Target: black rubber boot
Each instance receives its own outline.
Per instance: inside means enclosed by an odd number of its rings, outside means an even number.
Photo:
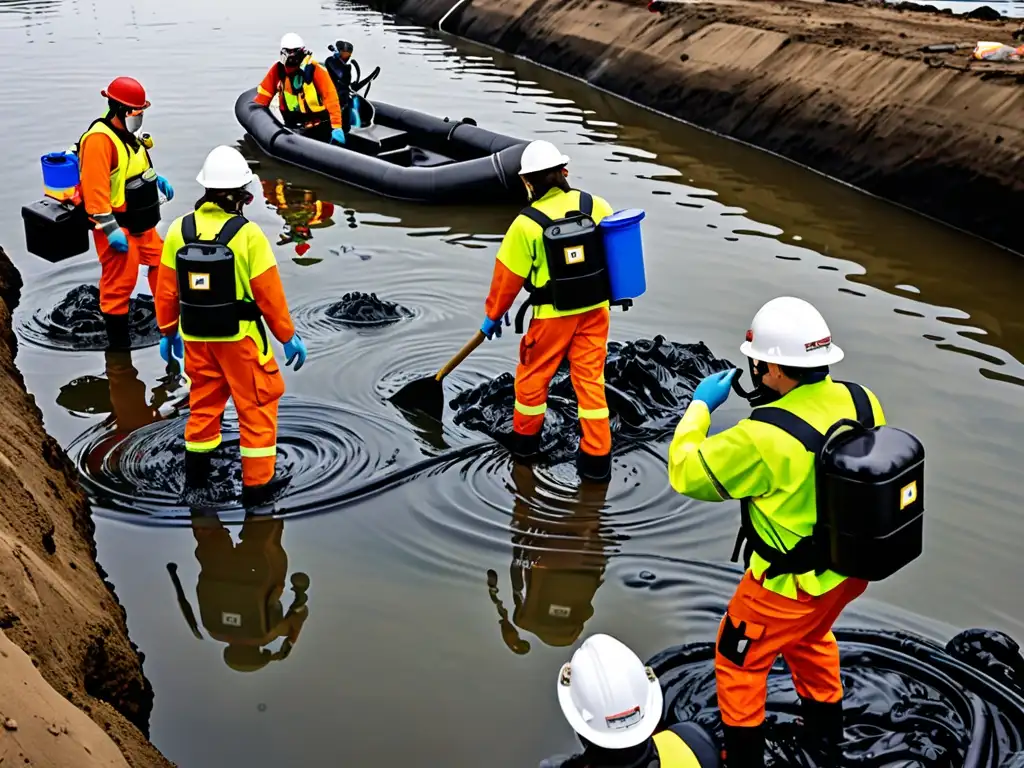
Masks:
[[[594,456],[586,453],[581,450],[577,456],[577,470],[581,479],[594,482],[608,482],[611,477],[611,456],[608,454],[601,456]]]
[[[724,726],[724,738],[725,768],[765,768],[765,743],[764,724],[752,727]]]
[[[186,451],[184,470],[186,488],[196,489],[204,487],[208,484],[209,475],[211,467],[211,453],[200,453],[192,451]]]
[[[102,316],[105,324],[108,341],[107,349],[111,351],[129,351],[131,348],[129,314],[119,315],[103,314]]]
[[[842,701],[831,703],[823,703],[801,697],[801,712],[803,720],[802,740],[807,750],[820,768],[837,768],[843,765],[842,745],[844,740],[843,727],[843,708]]]
[[[274,510],[273,502],[279,494],[290,482],[291,478],[285,477],[275,477],[265,484],[251,486],[243,485],[241,499],[242,504],[248,513],[255,514],[271,514]]]
[[[528,463],[534,460],[539,456],[541,436],[540,433],[533,435],[523,435],[519,433],[513,432],[510,446],[510,450],[514,459],[519,462]]]

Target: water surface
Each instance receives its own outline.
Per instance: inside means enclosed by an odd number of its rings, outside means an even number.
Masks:
[[[675,642],[710,638],[738,572],[728,562],[737,521],[736,509],[676,498],[665,484],[664,444],[621,455],[604,499],[579,498],[568,467],[515,473],[506,453],[450,422],[441,433],[408,423],[383,399],[401,376],[425,374],[443,363],[478,327],[497,243],[515,211],[417,206],[389,202],[258,157],[258,199],[247,211],[274,243],[291,306],[310,348],[301,372],[286,370],[291,431],[304,437],[303,470],[322,513],[228,529],[250,544],[228,556],[223,532],[208,518],[196,525],[144,525],[96,505],[100,559],[124,606],[156,695],[151,738],[173,760],[184,766],[386,764],[533,766],[542,756],[572,746],[557,710],[554,678],[578,635],[607,631],[647,656]],[[524,138],[550,138],[571,156],[571,181],[609,199],[615,207],[644,207],[649,292],[629,313],[615,312],[611,334],[616,340],[663,335],[684,342],[705,341],[718,355],[738,361],[743,332],[762,302],[785,293],[810,299],[824,311],[847,358],[837,371],[873,388],[891,420],[918,434],[928,449],[927,555],[889,581],[873,586],[847,618],[848,623],[907,627],[945,640],[956,627],[983,625],[1024,637],[1017,540],[1021,531],[1018,473],[1024,463],[1024,319],[1016,290],[1024,276],[1018,257],[783,162],[646,112],[577,82],[476,46],[408,27],[352,4],[293,0],[284,18],[279,3],[225,2],[0,2],[0,62],[6,71],[32,74],[9,79],[9,105],[0,119],[10,138],[1,193],[0,239],[26,278],[19,328],[70,288],[97,278],[92,253],[54,267],[24,252],[19,208],[40,192],[38,155],[72,144],[104,105],[98,91],[116,74],[134,74],[149,88],[156,164],[177,188],[166,222],[188,211],[201,192],[193,180],[206,154],[216,143],[237,144],[243,133],[233,118],[233,99],[263,77],[287,24],[323,55],[328,42],[348,38],[364,68],[383,67],[372,96],[451,118],[474,117],[485,127]],[[66,447],[96,430],[159,432],[152,408],[167,398],[164,371],[155,348],[136,351],[129,366],[102,353],[49,350],[22,333],[17,362],[44,413],[47,427]],[[291,652],[282,653],[283,637],[262,656],[211,637],[203,618],[242,613],[263,590],[282,590],[277,623],[294,634]],[[322,322],[321,308],[350,290],[376,292],[413,310],[413,317],[380,329],[337,329]],[[514,335],[485,345],[448,379],[448,394],[514,368]],[[392,469],[430,462],[425,471],[395,488],[336,508],[329,502],[335,492]],[[200,637],[182,613],[166,564],[173,563]],[[731,401],[716,414],[716,429],[743,416],[742,403]],[[306,229],[316,200],[335,205],[329,220]],[[289,615],[295,577],[307,602]],[[311,477],[318,455],[328,470]]]

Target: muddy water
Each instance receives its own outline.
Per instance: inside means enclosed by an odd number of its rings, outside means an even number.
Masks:
[[[500,133],[556,140],[572,158],[573,181],[624,207],[645,207],[649,292],[633,311],[612,317],[616,340],[663,335],[678,342],[702,341],[733,361],[749,319],[764,300],[785,293],[809,298],[824,310],[847,356],[840,373],[874,388],[891,420],[916,432],[927,445],[929,465],[927,555],[858,603],[847,623],[906,627],[945,639],[955,627],[985,624],[1024,638],[1024,599],[1018,589],[1019,467],[1024,465],[1024,317],[1017,302],[1024,260],[754,151],[686,128],[524,63],[413,29],[344,3],[270,2],[0,2],[0,63],[13,77],[1,123],[10,138],[0,198],[0,239],[25,276],[18,362],[53,434],[76,454],[87,444],[92,451],[82,467],[95,479],[115,459],[126,473],[96,509],[100,560],[118,591],[156,693],[151,738],[182,766],[423,764],[524,766],[572,744],[555,706],[554,676],[579,632],[611,631],[646,656],[672,643],[709,637],[737,574],[728,562],[737,514],[733,508],[680,501],[665,486],[662,444],[618,457],[606,498],[579,498],[569,467],[515,473],[505,453],[447,419],[443,430],[408,423],[382,398],[401,377],[425,373],[445,360],[477,327],[495,250],[512,210],[410,207],[365,195],[259,157],[260,195],[247,212],[271,237],[310,358],[302,372],[285,371],[289,397],[282,410],[284,464],[296,478],[292,508],[319,513],[220,529],[210,517],[192,527],[176,513],[167,477],[131,475],[133,456],[111,450],[132,429],[154,450],[173,441],[181,422],[157,422],[153,410],[169,396],[156,348],[137,350],[131,360],[45,347],[32,317],[99,272],[90,253],[54,268],[24,252],[18,209],[39,191],[38,155],[69,145],[103,105],[97,91],[115,74],[132,73],[147,85],[154,106],[146,118],[157,164],[177,188],[164,221],[186,212],[200,192],[192,180],[209,148],[242,139],[231,108],[238,92],[256,83],[274,57],[286,21],[323,55],[328,41],[350,39],[364,68],[383,67],[373,96],[455,118],[470,116]],[[414,316],[381,328],[340,327],[325,320],[324,307],[356,289],[404,305]],[[448,382],[448,395],[513,368],[515,338],[483,346]],[[280,632],[259,654],[244,642],[256,595],[281,591]],[[423,465],[423,471],[376,495],[345,501],[346,490],[403,468]],[[306,230],[316,200],[335,205],[330,220]],[[730,401],[716,417],[716,426],[741,417],[741,404]],[[152,515],[124,514],[134,496]],[[227,535],[245,544],[226,555]]]

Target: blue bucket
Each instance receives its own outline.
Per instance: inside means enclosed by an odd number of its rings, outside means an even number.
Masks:
[[[70,194],[79,183],[80,179],[79,165],[77,156],[63,152],[49,153],[41,157],[44,191],[50,196],[60,199],[70,196]]]
[[[603,219],[600,224],[606,255],[612,301],[637,298],[646,292],[646,283],[640,222],[645,218],[646,212],[640,209],[629,209],[616,212]]]

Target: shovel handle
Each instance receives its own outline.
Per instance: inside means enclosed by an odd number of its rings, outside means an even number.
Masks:
[[[486,337],[481,331],[477,331],[476,333],[449,362],[445,364],[435,377],[436,381],[440,382],[469,356],[476,348],[482,344]]]

